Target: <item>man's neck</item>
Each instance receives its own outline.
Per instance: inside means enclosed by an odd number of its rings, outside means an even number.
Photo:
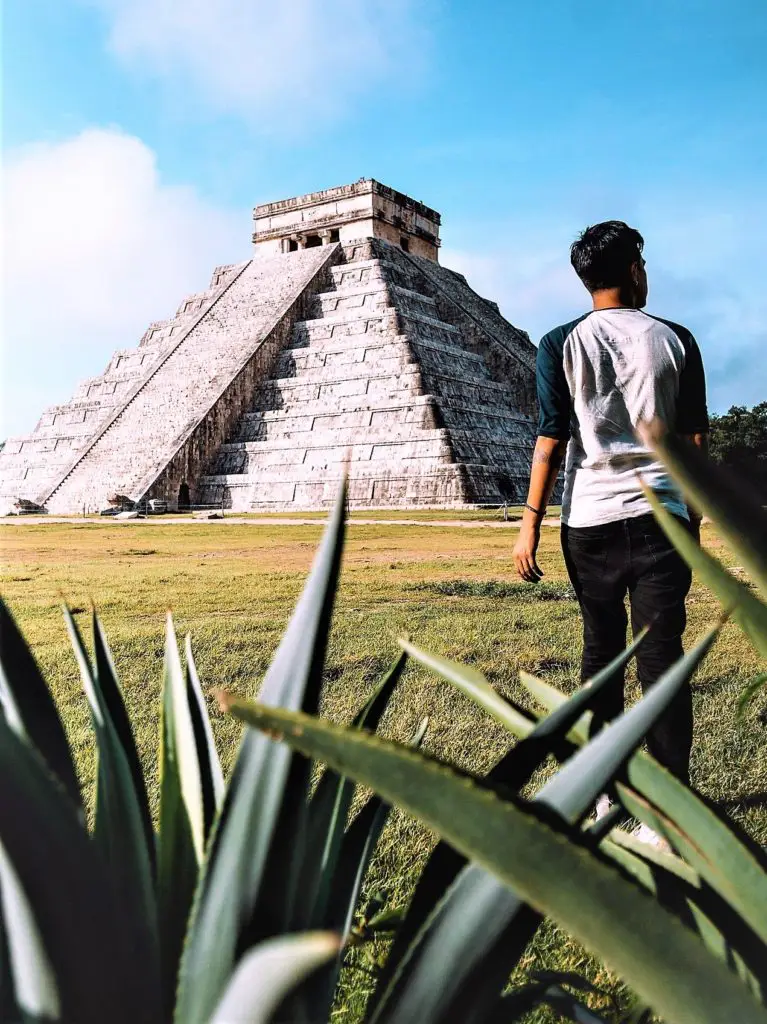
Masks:
[[[627,294],[628,289],[614,288],[602,289],[592,293],[593,310],[603,310],[613,308],[638,308],[634,295]]]

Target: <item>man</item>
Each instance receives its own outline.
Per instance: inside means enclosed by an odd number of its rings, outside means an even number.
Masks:
[[[633,633],[651,623],[651,631],[637,653],[638,677],[644,691],[682,654],[682,636],[686,622],[685,601],[692,578],[688,568],[657,525],[640,485],[638,474],[672,514],[687,522],[699,538],[700,517],[688,507],[664,468],[636,437],[636,426],[643,422],[660,421],[665,427],[704,448],[708,430],[704,374],[699,348],[687,328],[643,313],[648,291],[642,235],[619,220],[589,226],[571,248],[571,264],[593,299],[593,311],[552,331],[541,340],[537,358],[537,381],[540,415],[528,495],[514,558],[518,572],[527,581],[536,582],[543,574],[536,561],[542,519],[566,451],[566,461],[562,517],[562,545],[567,569],[581,608],[584,640],[581,677],[585,681],[610,662],[626,645],[627,612],[623,601],[628,594]],[[693,721],[690,689],[686,687],[647,737],[650,752],[683,781],[688,782]],[[594,729],[623,711],[623,686],[613,686],[595,710]]]

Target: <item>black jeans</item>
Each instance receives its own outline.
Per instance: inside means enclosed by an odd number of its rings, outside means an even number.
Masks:
[[[562,545],[567,569],[581,608],[584,640],[581,679],[585,682],[617,656],[626,644],[627,613],[624,601],[628,593],[633,635],[649,624],[653,626],[637,653],[638,677],[644,692],[683,654],[682,637],[686,623],[685,599],[691,584],[691,572],[666,537],[651,514],[592,527],[562,527]],[[655,758],[686,783],[689,779],[689,763],[693,727],[691,690],[686,685],[647,737],[648,748]],[[610,686],[594,711],[593,731],[622,713],[624,705],[623,684]]]

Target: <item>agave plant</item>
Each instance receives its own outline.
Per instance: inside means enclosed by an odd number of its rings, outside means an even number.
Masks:
[[[26,1019],[226,1021],[256,1020],[327,1021],[343,953],[323,928],[347,938],[365,868],[391,802],[412,813],[441,836],[423,872],[367,1009],[367,1021],[428,1024],[511,1022],[543,1003],[567,1018],[593,1024],[603,1019],[583,1003],[584,979],[550,972],[508,992],[508,977],[544,917],[548,917],[612,967],[641,999],[632,1021],[650,1007],[670,1022],[709,1024],[767,1022],[767,874],[763,855],[735,825],[639,749],[644,736],[700,663],[716,637],[716,625],[630,711],[589,740],[589,711],[602,688],[615,685],[643,637],[570,699],[537,677],[522,676],[541,712],[529,713],[500,696],[480,673],[403,642],[403,656],[349,728],[316,718],[324,655],[343,542],[342,492],[297,608],[255,703],[220,692],[219,703],[247,725],[228,790],[223,787],[190,646],[185,677],[169,625],[164,687],[159,832],[156,848],[139,764],[109,652],[97,619],[94,625],[95,665],[91,665],[71,617],[69,623],[99,741],[98,795],[93,834],[87,834],[72,759],[47,689],[9,617],[3,622],[2,691],[5,719],[0,725],[0,876],[5,938],[0,944],[0,991]],[[516,741],[487,777],[473,777],[409,747],[383,741],[372,733],[408,655],[434,671],[494,716]],[[763,558],[764,515],[754,506],[730,520],[732,501],[693,458],[669,441],[660,450],[699,506],[717,520],[760,586],[767,592],[767,559]],[[767,652],[767,607],[700,548],[660,510],[661,523],[763,654]],[[616,827],[621,808],[665,836],[674,852],[663,854]],[[586,817],[595,797],[607,789],[620,803],[611,817],[591,827]],[[538,768],[552,757],[560,767],[531,799],[520,796]],[[354,779],[377,793],[346,828]],[[311,758],[329,767],[310,793]],[[284,998],[324,958],[325,965]]]
[[[0,607],[0,1021],[131,1022],[215,1022],[328,1019],[341,964],[340,937],[349,933],[366,868],[390,807],[375,797],[346,829],[354,784],[327,770],[312,792],[305,759],[254,730],[247,729],[227,788],[224,781],[188,636],[183,667],[171,617],[167,622],[160,738],[160,796],[157,829],[151,819],[145,780],[110,650],[97,614],[93,615],[93,659],[69,610],[64,613],[90,709],[98,750],[95,815],[89,831],[71,750],[50,692],[8,609]],[[341,558],[344,497],[342,493],[302,596],[260,690],[261,699],[295,711],[316,713],[329,626]],[[357,716],[354,726],[375,729],[406,662],[403,652]]]
[[[574,1021],[602,1020],[553,977],[505,993],[508,977],[545,915],[611,966],[634,989],[642,1003],[670,1022],[767,1022],[767,864],[762,850],[703,797],[680,782],[638,748],[645,734],[704,657],[719,630],[716,625],[629,712],[589,741],[589,711],[601,687],[614,685],[642,638],[569,700],[542,680],[524,674],[522,680],[544,712],[533,717],[500,696],[480,673],[403,643],[406,652],[472,698],[520,740],[485,778],[471,777],[419,752],[303,715],[220,694],[221,705],[250,725],[280,735],[291,747],[362,783],[423,821],[442,837],[426,866],[368,1008],[367,1019],[376,1024],[447,1024],[452,1021],[480,1023],[519,1020],[541,1001]],[[672,438],[652,442],[691,499],[718,524],[759,588],[767,595],[767,518],[758,504],[732,492],[710,465]],[[767,656],[767,607],[751,589],[732,576],[650,497],[661,523],[682,554],[718,596],[761,654]],[[614,826],[624,810],[665,837],[673,852],[663,853]],[[608,789],[619,803],[608,820],[588,828],[585,817],[595,797]],[[561,767],[531,800],[519,792],[551,754]],[[748,700],[765,680],[760,675],[743,695]]]

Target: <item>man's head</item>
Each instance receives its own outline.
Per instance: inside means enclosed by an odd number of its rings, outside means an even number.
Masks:
[[[645,262],[642,256],[644,241],[640,233],[621,221],[613,220],[587,227],[572,245],[570,252],[572,265],[582,282],[594,298],[595,307],[615,305],[643,308],[646,303],[648,290]]]

